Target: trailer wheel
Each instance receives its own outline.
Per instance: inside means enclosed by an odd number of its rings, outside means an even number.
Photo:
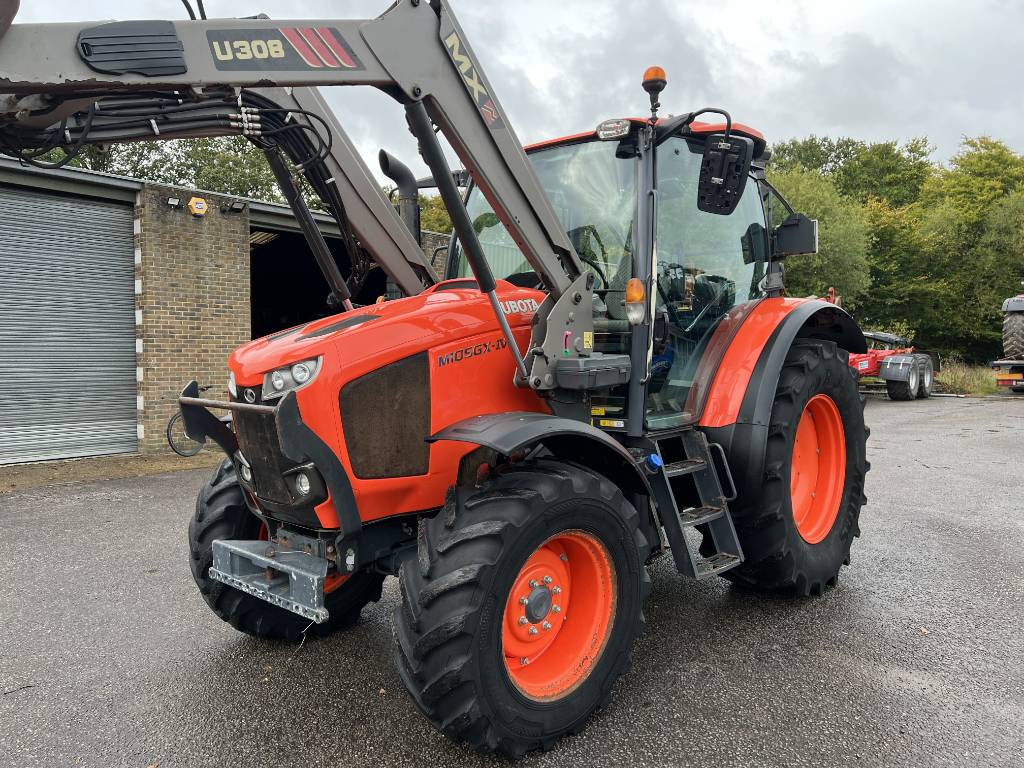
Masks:
[[[594,710],[608,702],[614,681],[629,668],[631,647],[643,627],[642,604],[651,586],[644,563],[649,550],[637,512],[610,481],[575,464],[543,459],[506,468],[481,487],[452,489],[444,509],[435,518],[420,520],[418,558],[405,561],[399,573],[402,601],[395,614],[396,663],[400,676],[420,709],[441,731],[482,751],[496,751],[513,757],[551,745],[560,736],[580,729]]]
[[[913,365],[908,372],[908,377],[906,381],[894,380],[886,380],[886,387],[888,395],[891,400],[904,401],[910,401],[918,398],[919,386],[921,378],[919,365]]]
[[[310,626],[309,620],[211,579],[209,573],[213,558],[212,545],[215,539],[265,539],[266,529],[261,520],[250,512],[245,502],[231,462],[225,460],[200,492],[196,504],[196,510],[188,529],[188,537],[192,575],[205,601],[218,616],[238,630],[257,637],[293,641],[300,639],[305,631],[323,636],[355,623],[364,605],[381,599],[383,575],[367,572],[357,572],[338,584],[325,597],[325,604],[330,614],[328,621]]]
[[[856,373],[847,364],[848,353],[829,341],[796,341],[789,353],[781,374],[771,414],[761,488],[741,496],[730,506],[745,558],[743,564],[725,573],[725,578],[753,589],[802,595],[821,594],[827,585],[835,584],[840,568],[848,563],[852,539],[859,535],[859,513],[865,501],[864,482],[868,467],[865,451],[867,433]]]
[[[917,356],[919,363],[918,367],[919,373],[919,382],[918,391],[916,397],[920,399],[930,398],[932,393],[934,378],[934,370],[932,361],[929,355],[921,354]]]

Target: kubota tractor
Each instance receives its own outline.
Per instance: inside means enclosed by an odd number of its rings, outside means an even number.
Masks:
[[[772,229],[771,207],[785,205],[765,180],[766,139],[716,108],[658,117],[665,73],[653,67],[644,76],[651,117],[607,120],[593,131],[523,149],[446,0],[399,0],[377,19],[276,21],[263,18],[12,25],[17,0],[0,0],[0,151],[33,164],[73,155],[88,143],[244,134],[265,151],[329,284],[339,314],[244,344],[228,360],[226,397],[206,400],[190,382],[179,400],[189,436],[218,443],[227,458],[200,493],[189,531],[192,573],[206,602],[219,618],[256,637],[294,639],[343,630],[395,575],[402,595],[393,620],[397,672],[420,708],[442,731],[479,749],[518,755],[580,728],[626,670],[650,585],[647,564],[668,551],[683,577],[721,577],[747,587],[802,596],[822,593],[847,562],[864,498],[866,428],[849,353],[866,351],[863,335],[844,310],[826,302],[784,297],[784,259],[816,249],[816,223],[794,212]],[[414,216],[398,217],[314,87],[370,84],[398,101],[455,224],[447,278],[439,281],[416,243]],[[340,224],[356,269],[346,279],[330,256],[300,193],[299,177],[306,179]],[[367,258],[382,266],[404,298],[361,307],[351,301]],[[473,180],[462,200],[436,132],[444,134]],[[390,176],[409,179],[396,160],[383,157]],[[321,286],[310,286],[310,301],[321,301]]]

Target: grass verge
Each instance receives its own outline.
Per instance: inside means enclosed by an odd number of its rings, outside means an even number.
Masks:
[[[999,391],[995,378],[995,373],[991,368],[969,364],[957,359],[943,360],[942,370],[936,376],[936,380],[942,391],[957,394],[980,396],[993,395]]]

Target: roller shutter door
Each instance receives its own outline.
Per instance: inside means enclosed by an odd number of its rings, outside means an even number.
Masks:
[[[129,205],[0,186],[0,464],[132,452],[138,449],[135,363],[133,208]]]

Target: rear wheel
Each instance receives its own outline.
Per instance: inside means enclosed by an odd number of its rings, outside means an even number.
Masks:
[[[920,371],[919,366],[915,364],[908,369],[908,377],[906,381],[894,380],[886,380],[886,387],[889,398],[893,400],[906,401],[917,399],[918,395],[920,380]]]
[[[752,588],[801,594],[821,594],[826,586],[834,583],[842,566],[848,563],[852,539],[859,534],[858,519],[864,501],[864,481],[868,466],[865,455],[867,430],[863,418],[863,405],[857,389],[857,374],[847,365],[847,352],[826,341],[797,341],[787,355],[772,408],[761,488],[742,495],[730,506],[745,558],[743,564],[723,574],[727,579]]]
[[[918,360],[919,382],[918,391],[916,397],[919,399],[925,399],[931,397],[934,378],[934,371],[932,359],[929,355],[921,354],[916,356]]]
[[[403,600],[395,616],[396,662],[403,681],[421,710],[445,733],[480,750],[518,756],[530,750],[549,747],[559,736],[579,730],[593,711],[609,699],[614,681],[628,668],[630,650],[643,625],[642,604],[650,585],[644,562],[649,548],[639,524],[639,515],[612,483],[582,467],[548,459],[510,467],[479,488],[454,489],[440,515],[420,522],[418,558],[404,563],[399,576]]]
[[[253,540],[266,538],[266,529],[262,521],[250,512],[245,502],[231,462],[226,460],[218,467],[210,482],[201,490],[196,503],[196,511],[189,525],[188,536],[192,574],[205,601],[218,616],[238,630],[258,637],[296,641],[307,631],[313,634],[324,635],[356,623],[364,605],[380,600],[383,575],[367,572],[358,572],[343,580],[336,580],[334,588],[325,595],[325,605],[331,615],[325,623],[311,625],[309,620],[211,579],[209,573],[213,558],[212,546],[215,539],[232,539]]]

